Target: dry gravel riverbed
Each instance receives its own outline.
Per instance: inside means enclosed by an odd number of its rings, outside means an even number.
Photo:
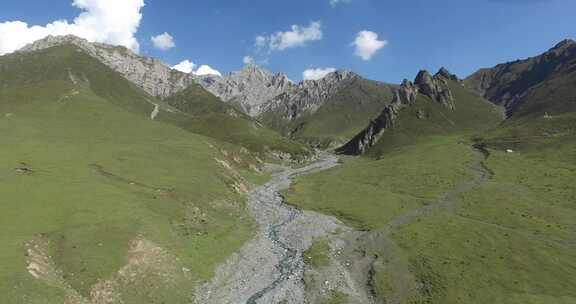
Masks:
[[[285,204],[280,192],[288,188],[292,179],[297,176],[317,172],[331,168],[337,165],[338,158],[332,155],[324,154],[315,162],[303,168],[293,169],[288,168],[274,175],[270,182],[251,191],[249,195],[248,206],[252,215],[259,227],[256,237],[247,243],[223,265],[219,267],[213,280],[200,287],[197,292],[196,303],[241,304],[272,303],[307,303],[303,278],[305,266],[302,253],[311,246],[314,240],[326,237],[337,231],[341,234],[352,229],[343,225],[335,218],[308,211],[302,211]]]

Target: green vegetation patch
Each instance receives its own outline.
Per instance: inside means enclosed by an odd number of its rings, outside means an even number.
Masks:
[[[320,240],[315,242],[314,242],[312,246],[307,250],[303,253],[304,261],[306,264],[314,268],[317,268],[329,265],[330,261],[329,254],[330,248],[329,244],[327,240]]]
[[[349,303],[349,299],[348,295],[345,294],[337,291],[333,291],[328,294],[326,298],[319,303],[322,304],[344,304]]]
[[[471,178],[465,167],[474,159],[471,150],[466,144],[459,144],[459,137],[439,137],[419,145],[402,147],[376,161],[365,158],[346,158],[344,164],[334,169],[316,174],[297,178],[289,191],[288,202],[300,208],[316,211],[336,216],[352,227],[365,230],[377,229],[384,226],[394,217],[433,202],[459,182]]]
[[[196,83],[163,101],[186,114],[177,116],[167,113],[160,115],[166,118],[175,120],[176,124],[192,132],[204,135],[244,147],[252,151],[263,154],[269,151],[279,151],[289,153],[298,158],[303,158],[309,154],[309,150],[303,145],[283,137],[278,133],[264,126],[208,92]]]

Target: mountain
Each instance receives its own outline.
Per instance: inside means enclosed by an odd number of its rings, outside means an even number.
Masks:
[[[122,47],[117,47],[104,44],[92,43],[74,36],[64,36],[54,37],[50,36],[26,47],[17,54],[25,58],[30,54],[36,56],[39,51],[62,47],[75,47],[78,51],[88,55],[115,71],[148,94],[156,94],[156,96],[143,96],[134,98],[133,105],[148,108],[146,115],[151,115],[157,106],[158,112],[154,115],[155,119],[168,121],[180,127],[192,132],[244,147],[254,152],[265,154],[272,152],[289,153],[298,159],[307,153],[304,146],[284,138],[278,133],[267,128],[243,113],[239,112],[197,84],[193,76],[170,69],[158,60],[140,56]],[[102,90],[101,94],[111,94],[107,90]],[[60,62],[69,58],[58,58]],[[64,67],[68,62],[61,62]]]
[[[543,116],[547,110],[550,115],[554,115],[576,110],[576,91],[575,87],[576,79],[576,43],[572,40],[564,40],[543,54],[523,60],[500,64],[492,68],[482,69],[465,79],[464,84],[495,104],[505,107],[510,117],[534,114]]]
[[[346,144],[335,150],[341,154],[358,155],[368,153],[378,156],[385,151],[404,145],[415,144],[419,139],[435,135],[441,135],[482,130],[493,126],[501,120],[497,109],[488,102],[477,96],[462,86],[457,77],[449,73],[446,69],[442,68],[438,73],[433,76],[427,71],[420,71],[415,79],[414,83],[405,79],[395,93],[392,102],[384,108],[380,115],[370,122],[367,127]]]
[[[223,77],[206,75],[208,76],[200,76],[197,82],[209,91],[223,100],[237,106],[246,113],[252,116],[258,116],[262,111],[262,107],[277,96],[292,90],[295,85],[283,74],[274,74],[254,64],[247,64],[242,70],[233,72]]]
[[[113,70],[117,72],[149,94],[155,97],[164,98],[184,89],[194,82],[195,76],[172,69],[157,59],[141,56],[122,46],[114,46],[106,44],[89,42],[87,40],[71,35],[66,36],[49,36],[22,48],[19,52],[30,52],[63,45],[75,45],[91,56],[97,59]]]
[[[0,237],[2,244],[0,255],[0,291],[3,303],[187,303],[197,282],[210,279],[214,269],[253,235],[253,224],[242,202],[250,181],[259,175],[252,167],[259,164],[254,156],[237,146],[184,130],[178,123],[189,119],[190,115],[164,104],[74,45],[62,45],[37,51],[0,56],[0,137],[4,140],[0,153],[0,189],[3,199],[0,209]]]
[[[552,48],[540,55],[526,59],[497,65],[492,68],[481,69],[466,79],[465,84],[494,103],[506,108],[508,119],[497,129],[492,132],[483,135],[482,140],[483,144],[494,149],[529,152],[548,151],[549,155],[561,151],[571,151],[570,147],[575,143],[574,132],[576,125],[576,42],[568,39],[560,42]],[[564,153],[563,157],[573,157],[573,153]]]
[[[353,72],[341,70],[331,73],[319,80],[307,80],[300,83],[291,91],[278,96],[265,107],[260,119],[267,125],[282,132],[288,136],[322,147],[339,144],[348,140],[362,128],[374,113],[380,111],[390,100],[395,86],[365,79]]]

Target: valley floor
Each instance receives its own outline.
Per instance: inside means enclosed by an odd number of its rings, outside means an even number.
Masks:
[[[344,261],[350,269],[365,271],[364,277],[357,272],[356,280],[366,285],[373,297],[369,303],[446,303],[573,303],[576,299],[576,285],[572,279],[576,274],[576,226],[572,223],[576,213],[576,187],[573,182],[576,170],[576,164],[565,156],[572,152],[520,151],[506,153],[498,149],[485,150],[487,158],[471,148],[472,144],[457,137],[441,137],[424,143],[402,148],[384,155],[380,160],[345,159],[343,166],[322,173],[298,178],[289,191],[287,201],[298,207],[335,216],[361,233],[344,241],[320,240],[307,255],[314,261],[305,274],[310,288],[322,288],[314,276],[332,271],[334,261]],[[350,303],[346,290],[336,290],[323,296],[324,303]]]

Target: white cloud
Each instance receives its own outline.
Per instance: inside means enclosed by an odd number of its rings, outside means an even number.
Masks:
[[[196,65],[192,62],[189,60],[184,60],[171,68],[185,73],[192,73]]]
[[[318,22],[311,22],[308,27],[304,27],[297,25],[292,25],[291,30],[284,32],[277,32],[267,36],[257,36],[255,44],[258,49],[266,47],[273,51],[281,51],[290,48],[305,46],[307,42],[321,40],[323,36],[321,27],[321,23],[317,21]]]
[[[367,61],[371,60],[374,55],[381,49],[385,47],[389,42],[385,40],[378,40],[378,34],[374,32],[370,31],[362,31],[357,34],[354,42],[352,44],[355,48],[355,55],[359,57],[363,60]]]
[[[160,50],[165,51],[175,47],[176,46],[174,40],[174,39],[169,33],[165,32],[165,33],[152,37],[151,38],[152,44],[153,42],[154,47]]]
[[[138,52],[139,44],[134,35],[138,30],[142,17],[141,10],[145,5],[144,0],[73,0],[72,5],[83,11],[71,23],[66,20],[57,20],[44,26],[36,25],[31,26],[22,21],[8,21],[0,23],[0,55],[16,51],[26,45],[49,35],[75,35],[93,42],[101,42],[124,46]]]
[[[195,75],[201,76],[206,75],[216,75],[221,77],[222,76],[220,72],[219,71],[214,69],[207,65],[201,65],[195,73]]]
[[[336,71],[336,69],[334,68],[317,68],[315,69],[308,69],[303,72],[303,79],[306,80],[318,80],[323,78],[327,75]]]
[[[344,4],[349,3],[352,1],[350,0],[330,0],[329,3],[332,7],[336,7],[339,4]]]
[[[254,59],[250,56],[245,56],[244,55],[243,62],[245,65],[248,64],[252,64],[254,61]]]
[[[196,70],[195,71],[196,64],[189,60],[185,60],[172,67],[172,69],[180,71],[186,73],[200,76],[207,75],[213,75],[222,76],[220,72],[219,71],[214,69],[207,65],[203,65],[201,66]]]

